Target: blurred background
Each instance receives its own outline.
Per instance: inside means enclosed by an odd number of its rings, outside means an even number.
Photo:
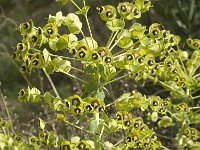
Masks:
[[[21,39],[20,33],[17,29],[18,25],[27,21],[31,18],[36,26],[44,26],[49,15],[49,14],[54,15],[61,10],[65,16],[67,13],[76,11],[76,9],[70,2],[66,5],[63,6],[59,3],[57,3],[53,0],[0,0],[0,89],[2,94],[7,102],[8,108],[12,115],[17,128],[23,128],[23,126],[18,127],[19,123],[24,123],[24,125],[36,116],[41,115],[42,105],[40,107],[36,104],[23,104],[18,102],[17,98],[19,90],[25,87],[29,84],[45,91],[52,90],[50,85],[44,73],[40,70],[36,70],[30,75],[26,74],[24,75],[19,72],[19,64],[13,60],[12,55],[15,46]],[[200,38],[200,0],[152,0],[154,7],[151,8],[149,12],[144,13],[142,17],[138,20],[129,21],[129,25],[136,21],[148,26],[155,22],[161,23],[174,34],[179,35],[183,42],[187,37]],[[91,6],[91,10],[89,12],[89,19],[95,39],[100,45],[104,45],[108,38],[110,31],[106,28],[104,23],[99,18],[96,8],[98,6],[106,4],[111,4],[116,6],[120,0],[87,0],[87,4]],[[51,77],[60,95],[65,98],[80,90],[82,86],[80,83],[63,75],[57,73],[51,76]],[[113,95],[117,98],[122,91],[130,91],[137,86],[142,93],[153,94],[158,90],[162,90],[160,86],[152,88],[147,87],[145,88],[140,88],[142,83],[134,83],[134,87],[126,86],[124,88],[125,83],[128,83],[128,78],[118,83],[119,84],[112,89]],[[0,102],[0,113],[3,117],[5,110],[4,105]],[[83,29],[88,37],[89,35],[87,29]],[[81,0],[75,0],[80,4]],[[181,47],[185,47],[183,43]]]

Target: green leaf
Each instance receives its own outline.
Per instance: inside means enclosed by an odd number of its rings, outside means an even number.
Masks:
[[[50,106],[51,108],[57,111],[61,111],[63,109],[64,105],[60,98],[55,98],[52,100],[52,104]]]
[[[49,46],[53,51],[57,51],[58,49],[56,45],[56,44],[58,40],[57,36],[56,38],[52,39],[49,40]]]
[[[63,34],[62,37],[61,35],[56,44],[57,49],[59,50],[66,49],[68,45],[69,39],[69,38],[67,34]]]
[[[190,119],[191,123],[196,124],[194,123],[199,124],[200,122],[200,114],[198,113],[193,113]]]
[[[60,11],[56,13],[56,16],[53,16],[49,15],[48,23],[49,21],[49,23],[53,23],[56,24],[57,27],[60,27],[62,23],[63,19],[63,16],[61,11]]]
[[[77,34],[80,33],[80,32],[82,28],[82,24],[79,18],[76,14],[72,13],[70,13],[65,17],[63,19],[63,25],[69,26],[68,27],[69,31],[73,34]]]
[[[46,123],[45,121],[40,118],[39,119],[39,129],[40,127],[43,131],[44,130]]]
[[[147,46],[151,44],[151,38],[145,37],[140,40],[141,46]]]
[[[66,118],[64,114],[62,114],[58,113],[57,115],[56,113],[56,118],[57,120],[61,120],[66,121]]]
[[[94,133],[92,134],[96,133],[96,132],[98,128],[98,120],[96,119],[94,119],[90,121],[89,128],[90,133]]]
[[[87,73],[95,73],[97,69],[97,65],[94,63],[90,63],[92,64],[85,64],[84,67],[84,71]]]
[[[114,19],[110,21],[107,21],[106,26],[112,31],[116,31],[124,28],[125,24],[124,20],[120,19]]]
[[[51,61],[51,59],[49,51],[45,48],[43,51],[43,54],[45,62],[47,62]]]
[[[103,65],[99,65],[100,69],[99,68],[101,76],[105,81],[107,81],[113,78],[116,74],[116,68],[114,66],[107,64],[109,65],[105,65],[101,64]]]
[[[110,131],[111,132],[115,131],[118,127],[117,121],[114,119],[110,119],[110,118],[106,120],[108,123],[108,125],[107,125]]]
[[[96,96],[98,96],[96,97],[102,100],[104,100],[105,96],[105,94],[103,90],[102,89],[98,89],[97,92]]]
[[[57,68],[56,72],[60,72],[65,71],[63,72],[68,73],[70,71],[71,67],[71,62],[67,60],[61,60],[57,66]]]
[[[200,146],[200,142],[195,142],[192,141],[188,142],[190,146],[190,150],[199,150]]]
[[[80,40],[80,43],[83,42],[87,44],[88,44],[89,48],[92,50],[99,47],[98,46],[98,45],[96,41],[90,37],[85,37],[87,38],[82,38],[84,39]]]
[[[79,38],[75,37],[77,36],[71,33],[68,35],[69,42],[68,40],[68,47],[70,48],[74,48],[76,46],[78,39]]]
[[[41,93],[37,88],[33,87],[34,88],[30,89],[29,93],[30,93],[29,101],[34,102],[38,102],[40,97],[40,93]]]
[[[49,46],[52,50],[56,51],[66,49],[68,46],[69,38],[67,34],[62,34],[64,35],[60,36],[60,38],[57,38],[57,37],[53,39],[50,39],[49,42]]]
[[[62,4],[63,5],[67,4],[69,0],[56,0],[56,2],[61,2]]]
[[[103,150],[110,150],[113,146],[113,144],[107,141],[105,142],[104,142],[103,146]]]
[[[158,112],[153,112],[150,116],[151,120],[154,122],[156,122],[158,119]]]
[[[143,12],[149,11],[150,7],[152,7],[152,5],[151,1],[150,1],[146,3],[142,9],[142,13]]]
[[[130,27],[129,31],[131,32],[131,37],[135,39],[140,39],[144,37],[144,33],[146,29],[146,27],[141,25],[140,23],[135,23]]]
[[[125,93],[117,99],[115,105],[118,110],[123,110],[130,111],[132,109],[132,105],[129,100],[129,98],[131,95],[131,93]]]
[[[63,72],[67,73],[69,72],[71,68],[71,64],[70,61],[66,60],[61,59],[63,58],[57,57],[55,58],[49,62],[48,66],[46,67],[46,71],[48,74],[52,74],[54,72]]]
[[[44,100],[45,100],[47,104],[51,103],[52,99],[54,98],[50,92],[46,92],[44,95]]]
[[[164,127],[165,128],[173,125],[171,124],[173,123],[171,118],[167,116],[163,116],[159,122],[158,123],[159,128],[160,127]]]
[[[90,94],[97,90],[98,86],[98,81],[99,77],[97,76],[93,76],[89,78],[85,86],[85,89],[88,94]]]
[[[119,43],[118,41],[117,46],[119,46],[121,48],[126,48],[131,46],[132,44],[133,46],[133,42],[131,38],[131,33],[128,31],[130,30],[124,29],[117,35],[117,40],[115,41],[119,40]]]
[[[136,0],[135,3],[139,8],[141,10],[143,8],[144,4],[144,0]]]
[[[71,138],[71,143],[76,144],[80,141],[80,137],[78,136],[74,136],[72,137]]]

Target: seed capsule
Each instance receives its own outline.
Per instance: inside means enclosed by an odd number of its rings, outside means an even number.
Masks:
[[[110,18],[114,15],[113,14],[111,11],[107,11],[106,14],[107,17]]]
[[[111,62],[111,57],[106,56],[105,61],[107,63]]]
[[[93,61],[94,60],[98,59],[98,57],[99,57],[97,53],[96,53],[92,54]]]
[[[84,58],[86,54],[84,51],[80,51],[82,52],[79,52],[79,56],[80,58]]]
[[[80,104],[80,99],[78,98],[73,98],[72,101],[72,105],[77,106],[81,105]]]
[[[127,142],[131,142],[132,140],[132,138],[130,137],[125,138],[127,139]]]
[[[133,13],[135,14],[133,15],[139,15],[140,12],[139,9],[136,8]]]
[[[100,105],[98,101],[96,100],[91,103],[91,104],[94,109],[97,109]]]
[[[121,7],[121,11],[124,12],[128,11],[127,10],[127,7],[123,5]]]
[[[153,101],[153,106],[158,106],[158,101],[156,100]]]
[[[120,120],[119,121],[123,119],[123,116],[121,114],[117,114],[116,118],[118,119],[116,120]]]
[[[82,142],[76,147],[80,149],[78,150],[85,150],[86,146],[86,144]]]
[[[74,109],[74,111],[77,115],[78,114],[81,112],[81,109],[77,107],[77,108]]]
[[[87,111],[91,111],[92,110],[92,106],[91,105],[87,105],[86,108]]]

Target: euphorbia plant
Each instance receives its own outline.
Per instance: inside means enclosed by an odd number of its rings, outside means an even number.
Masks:
[[[106,45],[100,45],[93,36],[87,14],[90,9],[83,0],[83,6],[79,6],[75,1],[70,0],[78,10],[77,12],[64,15],[60,11],[54,16],[50,15],[48,19],[47,24],[42,27],[36,27],[32,20],[19,25],[19,30],[23,38],[21,42],[17,44],[14,56],[21,64],[21,71],[31,74],[33,69],[43,69],[45,73],[50,74],[59,72],[78,80],[84,85],[84,92],[80,95],[75,94],[69,97],[60,97],[54,87],[55,95],[49,92],[43,93],[38,89],[34,87],[28,87],[20,91],[18,98],[21,102],[34,102],[44,101],[56,114],[55,119],[47,120],[40,118],[39,123],[38,135],[31,136],[26,140],[21,139],[15,137],[22,137],[17,134],[7,135],[3,135],[8,148],[17,147],[28,147],[32,146],[36,149],[43,149],[52,147],[69,150],[74,149],[86,150],[95,149],[115,150],[128,149],[171,149],[162,141],[168,141],[173,142],[176,149],[197,149],[200,147],[199,138],[199,131],[195,128],[200,120],[199,107],[197,107],[197,101],[199,97],[197,94],[200,86],[199,81],[200,40],[189,38],[186,42],[188,46],[180,46],[181,38],[173,34],[162,25],[158,23],[154,23],[149,27],[144,26],[136,21],[152,6],[151,0],[134,0],[131,2],[120,2],[117,7],[108,4],[97,8],[97,12],[101,21],[105,23],[111,33]],[[145,95],[137,91],[131,91],[127,93],[121,93],[120,97],[114,100],[105,98],[110,92],[107,88],[108,84],[114,83],[126,77],[139,82],[147,80],[151,80],[155,84],[159,84],[170,93],[167,97],[163,98],[157,95]],[[65,138],[66,136],[46,128],[47,124],[60,123],[65,122],[67,126],[70,125],[80,131],[77,135],[73,134]],[[79,17],[81,16],[85,18],[87,24],[83,24],[90,30],[87,36],[82,30],[83,25]],[[168,132],[172,129],[176,133],[169,137],[163,135],[162,130]],[[84,79],[71,73],[72,69],[84,74]],[[79,69],[71,65],[72,60],[82,63]],[[69,56],[56,55],[57,51],[67,51]],[[58,33],[61,27],[68,29],[66,33]],[[141,111],[140,115],[134,115],[135,107]],[[114,107],[113,114],[106,110],[113,105]],[[73,123],[67,116],[72,116],[76,118]],[[189,55],[186,49],[192,49],[194,52]],[[133,19],[136,20],[129,26],[128,22]],[[69,2],[66,0],[58,0],[65,4]],[[0,125],[3,126],[2,119]],[[155,131],[156,127],[160,129]]]

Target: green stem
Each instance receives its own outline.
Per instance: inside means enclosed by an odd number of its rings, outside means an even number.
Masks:
[[[103,126],[100,133],[99,138],[100,140],[101,138],[102,137],[105,126]]]
[[[200,98],[200,95],[192,97],[193,100],[196,99]]]
[[[80,7],[73,1],[75,0],[70,0],[79,11],[82,11]]]
[[[170,138],[170,137],[158,134],[156,134],[156,136],[161,137],[163,138],[172,140],[174,138]]]
[[[80,31],[87,44],[88,46],[89,44],[83,31],[82,30]]]
[[[84,129],[68,121],[64,121],[67,123],[76,128],[80,130],[84,130]]]
[[[57,97],[60,97],[56,88],[50,76],[49,77],[49,73],[48,75],[45,69],[46,68],[41,69],[43,70],[46,76],[49,81],[54,92]]]
[[[114,54],[113,57],[118,57],[118,55],[122,54],[126,54],[127,49],[124,49]]]
[[[112,31],[109,37],[108,41],[106,45],[106,46],[108,49],[110,45],[114,34],[114,32]]]
[[[171,150],[166,147],[162,145],[161,148],[163,148],[163,150]]]
[[[5,18],[4,22],[3,22],[3,25],[5,25],[6,24],[6,22],[10,22],[11,24],[15,25],[16,28],[18,28],[18,24],[12,19],[5,16],[4,14],[3,15],[0,15],[1,18]],[[0,29],[4,26],[1,25]],[[5,23],[4,23],[5,22]]]
[[[181,71],[186,75],[188,76],[187,71],[183,62],[180,56],[181,55],[178,56],[180,61],[183,68],[183,71],[182,68],[179,67],[179,64],[178,66]],[[174,51],[177,55],[177,51],[173,50]],[[178,48],[179,50],[179,47]]]
[[[111,83],[115,82],[124,78],[132,74],[132,73],[133,72],[129,73],[114,79],[109,81],[102,84],[101,87],[104,86],[105,86]]]
[[[126,53],[123,53],[119,54],[113,57],[114,59],[120,57],[124,55],[126,55]]]
[[[180,122],[182,121],[174,115],[171,111],[167,110],[168,113],[173,117]]]
[[[197,89],[190,94],[193,94],[199,91],[200,89],[199,87],[198,89]]]
[[[200,73],[199,73],[195,75],[194,74],[193,78],[196,78],[200,76]]]
[[[86,24],[87,24],[90,36],[92,41],[93,47],[94,49],[94,43],[93,38],[94,40],[93,36],[89,22],[87,14],[87,12],[84,14],[83,14],[86,20]],[[85,0],[83,0],[83,4],[85,8],[86,6]]]
[[[118,52],[113,55],[115,57],[125,52],[133,47],[137,44],[141,42],[139,40],[137,41],[128,47]]]
[[[14,128],[13,127],[11,118],[8,108],[6,104],[6,102],[2,93],[1,88],[0,90],[0,94],[4,107],[6,111],[6,113],[8,117],[8,119],[11,123],[11,128],[12,132],[14,132]]]
[[[159,80],[158,81],[161,85],[165,86],[171,90],[172,91],[179,93],[181,95],[183,95],[183,93],[181,93],[181,92],[176,90],[165,83]],[[152,80],[155,78],[149,75],[146,75]]]
[[[124,138],[122,139],[115,144],[114,143],[114,147],[118,146],[120,143],[124,141]]]
[[[1,128],[2,130],[4,135],[8,135],[7,134],[4,128],[2,126]]]
[[[14,59],[13,60],[13,56],[12,58],[4,44],[0,44],[0,48],[1,46],[2,48],[5,52],[10,58],[12,62],[20,73],[21,75],[30,87],[32,87],[32,85],[30,81],[28,79],[20,69],[18,65]]]
[[[78,80],[85,84],[88,83],[82,79],[79,78],[70,74],[63,71],[59,69],[59,72],[61,72],[66,75],[73,78]]]
[[[110,51],[116,46],[123,37],[123,36],[122,34],[119,38],[118,40],[117,38],[117,40],[114,44],[110,49]]]
[[[73,69],[81,73],[88,74],[86,73],[82,70],[75,67],[71,66],[71,69]]]
[[[109,48],[110,46],[116,37],[119,32],[119,30],[117,30],[114,35],[109,45]]]
[[[182,123],[181,128],[181,130],[179,130],[178,137],[178,150],[182,150],[183,148],[181,140],[182,140],[183,136],[182,134],[184,126],[185,126],[186,122],[186,121],[185,119]]]
[[[200,109],[200,106],[195,106],[197,107],[190,107],[191,110],[196,109]]]
[[[70,57],[62,56],[56,55],[49,53],[50,56],[63,58],[69,60],[73,60],[80,61],[78,59]]]
[[[87,14],[84,15],[85,17],[88,28],[91,39],[92,40],[93,48],[95,48],[94,46],[94,42],[93,38],[94,40],[93,36],[89,22],[87,15]]]

